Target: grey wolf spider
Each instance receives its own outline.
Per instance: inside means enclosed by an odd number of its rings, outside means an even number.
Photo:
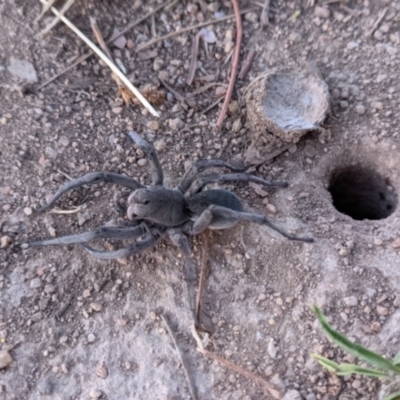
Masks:
[[[93,172],[62,185],[47,204],[38,210],[37,213],[43,212],[51,208],[62,195],[81,186],[95,184],[103,181],[116,184],[133,190],[128,199],[127,215],[129,222],[121,227],[103,226],[95,230],[62,237],[31,242],[31,246],[79,244],[94,257],[100,259],[110,259],[125,258],[143,251],[151,247],[162,237],[167,235],[173,243],[181,249],[185,272],[184,276],[188,285],[190,305],[193,313],[195,303],[196,275],[195,265],[191,260],[191,251],[187,235],[196,235],[207,229],[217,230],[231,228],[241,221],[248,221],[268,226],[290,240],[313,242],[313,238],[293,236],[268,220],[265,216],[244,211],[241,200],[233,193],[223,189],[215,189],[203,190],[206,185],[211,183],[236,181],[255,182],[266,187],[288,187],[286,182],[271,182],[250,174],[220,159],[202,160],[195,163],[187,170],[178,186],[172,189],[163,186],[163,172],[153,145],[144,140],[135,131],[129,131],[129,136],[144,153],[149,162],[152,176],[152,185],[144,186],[136,180],[127,176],[108,172]],[[131,246],[114,251],[95,250],[85,243],[99,238],[106,239],[142,239],[134,242]],[[230,170],[230,173],[200,175],[209,168],[224,168]],[[192,186],[196,186],[188,195],[187,193]]]

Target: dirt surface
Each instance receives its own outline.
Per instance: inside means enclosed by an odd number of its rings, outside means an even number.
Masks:
[[[333,2],[323,9],[295,1],[271,1],[269,26],[262,29],[260,22],[261,7],[241,0],[241,9],[253,6],[254,10],[243,15],[244,32],[241,61],[252,48],[258,52],[247,79],[236,83],[233,101],[222,132],[213,131],[221,104],[202,114],[227,88],[234,21],[211,25],[217,42],[208,45],[208,57],[201,43],[194,85],[186,86],[192,43],[192,33],[162,41],[138,55],[134,48],[154,37],[213,18],[215,11],[232,14],[231,1],[211,2],[199,15],[194,1],[180,1],[125,34],[128,43],[122,50],[112,46],[113,56],[120,59],[134,85],[140,86],[162,79],[184,96],[213,82],[219,83],[192,97],[186,109],[169,90],[158,121],[138,106],[123,106],[108,69],[93,56],[40,91],[31,91],[87,51],[84,45],[60,23],[47,37],[34,37],[52,18],[34,24],[41,10],[39,2],[16,0],[0,1],[0,192],[2,248],[0,252],[0,350],[8,350],[13,362],[0,370],[0,399],[190,399],[189,391],[183,368],[160,315],[168,317],[200,399],[272,399],[265,389],[198,353],[190,329],[191,320],[179,250],[165,239],[148,252],[125,261],[97,261],[78,246],[31,248],[26,245],[30,240],[90,230],[120,216],[113,204],[114,186],[101,184],[74,191],[57,202],[57,209],[80,211],[69,214],[48,213],[35,217],[31,213],[66,180],[99,170],[119,172],[148,183],[150,174],[142,153],[133,147],[125,133],[133,128],[156,144],[169,186],[176,185],[190,162],[206,158],[242,161],[250,141],[243,95],[248,84],[267,69],[281,69],[315,61],[329,87],[332,100],[331,116],[324,123],[325,135],[310,133],[282,154],[254,169],[257,176],[289,182],[289,188],[275,191],[263,198],[249,184],[225,185],[241,197],[247,209],[263,213],[285,229],[317,239],[313,245],[289,241],[267,228],[246,222],[228,231],[212,233],[207,251],[210,268],[202,306],[214,329],[207,349],[284,388],[284,399],[378,399],[380,381],[358,377],[338,378],[324,371],[310,356],[314,351],[337,361],[355,361],[326,341],[309,307],[317,303],[329,317],[334,326],[352,338],[391,358],[399,350],[400,330],[400,214],[394,192],[400,193],[400,130],[399,125],[400,1],[367,1]],[[161,2],[76,1],[67,16],[90,37],[89,15],[95,17],[105,38],[136,20]],[[356,220],[335,210],[328,190],[333,172],[351,165],[360,165],[379,173],[383,181],[376,185],[373,177],[361,173],[354,184],[344,185],[344,196],[362,186],[361,198],[379,208],[393,206],[387,219]],[[203,234],[191,240],[195,261],[200,266],[204,244]],[[382,20],[370,31],[384,9]],[[107,248],[106,242],[93,245]]]

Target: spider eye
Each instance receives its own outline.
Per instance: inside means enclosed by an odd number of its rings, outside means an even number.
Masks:
[[[147,205],[151,202],[148,200],[144,200],[143,203],[145,205]]]

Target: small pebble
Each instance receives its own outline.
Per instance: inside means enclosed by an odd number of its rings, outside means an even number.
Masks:
[[[357,306],[358,302],[358,299],[354,296],[351,296],[343,298],[343,301],[346,306],[351,307]]]
[[[24,213],[28,216],[32,215],[33,211],[31,207],[27,207],[25,208],[24,209]]]
[[[365,112],[365,107],[362,105],[360,104],[356,106],[356,111],[359,115],[363,115]]]
[[[396,294],[395,300],[393,301],[393,305],[396,307],[400,307],[400,294]]]
[[[146,126],[150,129],[154,131],[158,131],[160,128],[159,122],[154,120],[153,121],[149,121]]]
[[[359,47],[358,43],[354,41],[349,41],[351,42],[347,43],[347,49],[352,50],[358,47]]]
[[[31,280],[30,284],[30,288],[35,289],[41,287],[42,283],[42,282],[40,278],[35,278]]]
[[[68,146],[70,142],[69,139],[65,136],[61,136],[59,139],[59,143],[65,147],[67,147]]]
[[[126,326],[128,322],[128,320],[127,319],[119,318],[117,320],[117,325],[122,326]]]
[[[89,333],[87,337],[88,342],[91,343],[95,342],[96,338],[96,337],[93,333]]]
[[[375,238],[374,243],[376,246],[381,246],[383,243],[384,242],[380,239],[376,239]]]
[[[13,361],[11,356],[7,350],[1,350],[0,353],[0,369],[6,368],[7,366],[11,364],[12,360]]]
[[[381,316],[385,316],[388,315],[388,311],[389,312],[387,308],[382,306],[377,306],[376,311],[377,309],[377,313]]]
[[[294,389],[289,389],[282,398],[282,400],[301,400],[302,398],[301,394],[296,390]]]
[[[108,371],[103,362],[96,367],[96,375],[101,378],[104,379],[106,379],[108,375]]]
[[[268,211],[269,212],[273,214],[276,214],[277,213],[277,209],[276,208],[273,204],[269,203],[266,206],[266,207]]]
[[[231,130],[235,133],[239,132],[242,127],[241,119],[239,119],[241,118],[237,119],[233,122]]]
[[[90,297],[91,293],[90,290],[86,289],[82,292],[84,293],[82,294],[84,298]]]
[[[392,242],[392,247],[395,249],[399,249],[400,247],[400,238],[398,238]]]
[[[163,152],[161,151],[165,150],[166,146],[166,142],[162,139],[161,140],[157,140],[154,144],[154,146],[157,152]]]
[[[1,237],[0,242],[0,249],[5,249],[11,244],[12,240],[9,236],[5,235]]]
[[[56,159],[58,155],[58,152],[52,148],[48,146],[46,147],[45,148],[45,153],[48,157],[52,159]]]
[[[375,332],[380,332],[381,330],[381,324],[378,322],[376,321],[371,324],[371,330]]]
[[[266,299],[266,294],[262,293],[258,296],[258,300],[262,301]]]
[[[103,393],[99,390],[93,389],[91,389],[89,393],[90,396],[92,400],[97,400],[101,398],[102,394]]]
[[[330,10],[328,8],[324,7],[316,6],[314,10],[314,15],[315,17],[325,19],[329,18],[330,14]]]
[[[146,158],[142,158],[138,160],[137,163],[138,165],[142,167],[146,165],[147,165],[147,160]]]
[[[121,107],[113,107],[112,110],[113,113],[119,115],[117,114],[121,114],[123,110],[123,108]]]
[[[277,350],[274,344],[274,340],[272,339],[271,338],[268,344],[267,351],[271,358],[274,359],[276,358]]]
[[[91,309],[97,312],[98,312],[102,311],[103,307],[100,303],[94,302],[93,301],[90,305]]]
[[[168,123],[170,128],[175,131],[184,128],[185,125],[183,121],[179,118],[174,118],[176,119],[169,119]]]

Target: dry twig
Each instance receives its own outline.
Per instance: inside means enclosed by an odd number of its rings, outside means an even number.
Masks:
[[[210,89],[211,88],[216,86],[227,87],[227,86],[228,85],[217,82],[212,82],[187,95],[185,99],[189,99],[198,95]]]
[[[74,214],[80,212],[83,206],[83,204],[75,208],[70,210],[66,210],[55,208],[50,210],[50,213],[64,215],[70,214]]]
[[[35,22],[37,23],[50,8],[52,7],[56,0],[49,0],[46,5],[44,5],[43,9],[40,15],[36,18]]]
[[[60,12],[59,11],[60,15],[56,16],[51,23],[44,28],[37,36],[45,35],[47,33],[60,21],[62,15],[63,17],[64,15],[73,4],[76,0],[67,0]],[[53,1],[51,0],[50,1],[50,6],[48,6],[48,4],[41,2],[46,5],[45,6],[46,11],[52,8]]]
[[[197,33],[193,38],[192,50],[191,55],[191,61],[188,75],[186,83],[190,86],[192,84],[197,66],[198,54],[200,38],[200,33]]]
[[[233,59],[232,64],[231,74],[229,84],[223,105],[218,119],[216,125],[216,129],[218,130],[220,129],[226,114],[233,91],[237,73],[239,61],[240,54],[240,50],[242,38],[242,28],[241,15],[239,7],[237,0],[232,0],[233,7],[234,9],[237,28],[236,39],[236,43],[234,55]]]
[[[203,254],[200,274],[199,285],[196,298],[195,316],[198,327],[200,324],[200,319],[201,301],[208,270],[208,259],[209,243],[209,239],[210,231],[206,230],[204,235]]]
[[[219,98],[213,103],[204,110],[200,113],[202,114],[205,114],[216,106],[221,102],[223,98],[221,97]]]
[[[260,19],[263,26],[265,26],[269,25],[269,12],[270,0],[265,0],[262,11]]]
[[[169,6],[163,4],[148,13],[144,16],[138,20],[129,25],[124,29],[117,35],[108,40],[106,43],[109,44],[111,43],[138,25],[143,22],[156,13],[162,9]],[[78,58],[75,62],[65,69],[59,73],[50,78],[41,85],[36,89],[39,90],[43,88],[64,74],[84,61],[94,54],[94,52],[90,52]]]
[[[122,73],[109,58],[74,25],[57,10],[53,6],[51,9],[54,14],[59,17],[61,21],[65,24],[82,40],[99,56],[124,84],[128,88],[132,91],[134,95],[138,98],[146,109],[155,117],[159,117],[158,113],[149,103],[144,97]],[[39,0],[43,3],[46,4],[46,0]]]
[[[369,31],[367,31],[366,36],[372,36],[375,31],[378,27],[381,22],[385,16],[388,9],[386,6],[381,12],[376,20]]]
[[[280,399],[283,397],[283,393],[281,389],[275,385],[270,383],[256,375],[248,371],[247,371],[233,363],[205,349],[201,340],[197,332],[192,325],[192,334],[197,343],[197,350],[204,355],[213,360],[218,362],[228,368],[242,375],[267,389],[270,394],[276,399]]]
[[[176,31],[155,39],[153,39],[146,43],[138,47],[135,51],[138,52],[159,42],[160,41],[166,40],[179,35],[183,33],[189,32],[193,30],[224,21],[234,18],[237,15],[232,14],[225,17],[220,18],[209,21],[195,25]],[[240,14],[244,14],[254,10],[252,9],[247,9],[239,12]]]
[[[254,50],[250,50],[246,59],[243,64],[239,74],[238,77],[238,79],[243,80],[247,75],[250,69],[256,55],[256,51]]]
[[[188,369],[185,362],[181,351],[179,347],[174,333],[165,316],[161,314],[160,316],[164,323],[171,338],[183,368],[187,381],[189,388],[190,393],[193,399],[196,400],[197,396],[195,386],[188,372]]]

